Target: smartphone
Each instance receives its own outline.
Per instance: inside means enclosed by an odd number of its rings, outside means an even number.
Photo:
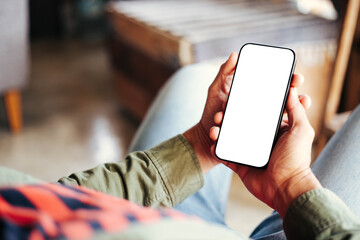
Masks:
[[[223,119],[215,149],[215,154],[219,159],[255,167],[262,168],[266,167],[276,140],[288,94],[290,87],[296,60],[296,56],[294,51],[288,48],[251,43],[246,43],[240,50],[229,94],[224,113]]]

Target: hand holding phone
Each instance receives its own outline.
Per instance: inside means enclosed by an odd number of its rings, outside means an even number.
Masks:
[[[279,114],[280,132],[274,134],[274,139],[270,136],[273,144],[269,153],[270,160],[266,159],[266,155],[262,160],[267,164],[267,169],[260,169],[255,167],[248,161],[244,164],[241,158],[237,158],[237,156],[244,157],[243,149],[248,155],[252,159],[249,149],[243,148],[250,144],[238,145],[238,140],[244,140],[244,135],[236,135],[236,132],[230,132],[234,138],[223,138],[221,144],[229,143],[235,149],[232,153],[234,158],[222,162],[239,175],[248,190],[256,197],[271,207],[278,211],[283,219],[289,206],[297,197],[310,190],[322,187],[310,168],[312,143],[314,138],[314,132],[306,116],[305,109],[310,107],[311,99],[306,95],[298,95],[296,90],[303,82],[303,76],[296,74],[292,77],[292,72],[289,76],[289,83],[291,88],[284,93],[284,100],[286,111],[286,118],[281,121],[282,109]],[[212,126],[209,136],[213,141],[217,141],[217,146],[220,142],[220,139],[226,119],[228,116],[229,104],[234,94],[234,89],[237,78],[242,52],[240,54],[228,101],[225,112],[223,110],[215,114],[214,120],[217,125],[221,124],[222,129],[219,134],[219,126]],[[265,112],[263,102],[259,101],[257,107],[253,109],[249,108],[249,113],[256,115],[248,117],[251,124],[251,118],[259,118],[260,120],[255,119],[259,125],[249,124],[250,129],[246,134],[253,134],[260,138],[262,135],[261,131],[269,117],[264,117],[263,113]],[[266,72],[265,77],[262,81],[271,81],[271,72]],[[260,155],[255,151],[264,151],[263,147],[254,145],[255,155]],[[216,154],[222,153],[214,145]],[[264,101],[266,97],[261,96],[257,99]],[[251,100],[241,104],[251,104]],[[269,98],[272,94],[264,94]],[[266,105],[264,106],[273,107],[273,105]],[[234,109],[237,110],[244,110],[242,108]],[[269,92],[273,90],[271,86]],[[234,159],[239,160],[239,162],[234,161]],[[274,128],[278,129],[279,125]],[[256,91],[256,87],[252,90]]]
[[[294,53],[291,49],[250,43],[244,45],[240,51],[224,115],[215,149],[216,156],[221,160],[233,162],[255,167],[264,167],[268,163],[276,138],[281,121],[290,86],[296,58]]]

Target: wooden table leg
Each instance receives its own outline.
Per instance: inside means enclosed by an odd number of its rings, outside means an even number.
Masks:
[[[5,101],[5,104],[7,115],[9,122],[10,128],[13,133],[20,132],[22,129],[23,122],[22,121],[22,112],[21,95],[19,91],[17,90],[11,90],[6,92],[5,93],[4,97]]]

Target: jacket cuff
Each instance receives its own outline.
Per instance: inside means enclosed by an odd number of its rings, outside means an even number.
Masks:
[[[182,202],[186,198],[200,189],[204,183],[204,179],[200,165],[196,155],[190,144],[183,135],[178,135],[144,152],[150,157],[161,176],[165,186],[171,198],[172,206],[174,206]]]
[[[288,239],[314,239],[322,236],[321,240],[324,239],[328,236],[332,236],[335,232],[339,232],[356,227],[359,227],[359,223],[356,217],[345,204],[342,200],[329,190],[325,189],[316,189],[309,191],[297,198],[290,206],[285,216],[283,226],[285,232]]]

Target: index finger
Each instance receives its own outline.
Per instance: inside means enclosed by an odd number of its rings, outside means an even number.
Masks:
[[[222,65],[219,73],[221,73],[223,75],[229,75],[234,71],[236,64],[238,56],[238,53],[232,52],[227,61]]]
[[[296,87],[296,88],[301,86],[304,82],[304,78],[303,75],[295,73],[296,74],[293,74],[292,82],[291,83],[291,87]]]

